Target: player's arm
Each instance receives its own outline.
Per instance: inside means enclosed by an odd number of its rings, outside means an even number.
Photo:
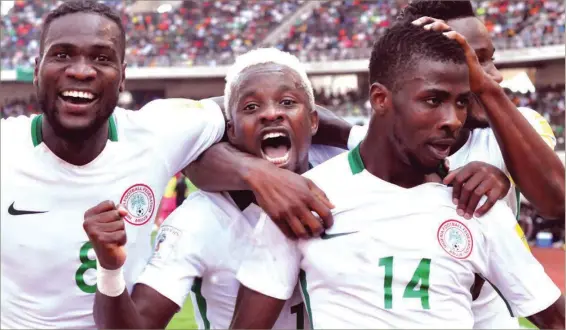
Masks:
[[[297,247],[297,243],[286,238],[264,213],[256,225],[252,239],[253,247],[251,251],[243,260],[237,274],[237,278],[241,284],[233,317],[231,328],[242,329],[271,329],[276,321],[286,300],[291,297],[298,280],[301,258],[300,252]]]
[[[503,202],[499,202],[479,221],[485,241],[479,243],[478,248],[485,249],[486,266],[482,274],[501,294],[508,305],[513,316],[519,316],[526,317],[538,327],[542,329],[564,329],[565,323],[564,298],[559,289],[545,272],[542,266],[531,253],[524,237],[510,209]]]
[[[148,143],[153,143],[155,152],[162,156],[163,162],[171,177],[180,171],[197,158],[202,152],[221,140],[225,132],[225,119],[222,110],[214,100],[210,99],[198,101],[187,99],[160,99],[148,103],[138,111],[131,114],[131,117],[138,121],[142,127],[153,132],[151,139]]]
[[[252,290],[243,285],[240,285],[230,329],[271,329],[274,325],[286,301],[271,297]]]
[[[563,164],[549,144],[556,143],[548,140],[553,133],[545,119],[539,116],[537,122],[538,132],[509,99],[502,88],[482,68],[475,54],[463,36],[455,32],[444,32],[450,38],[459,42],[465,50],[470,74],[470,88],[480,99],[489,118],[490,123],[503,155],[504,161],[511,176],[523,193],[533,206],[543,217],[551,219],[560,219],[564,216],[565,208],[565,169]],[[445,31],[451,28],[443,22],[425,17],[419,19],[417,24],[430,24],[430,28],[437,31]]]
[[[290,171],[279,168],[265,160],[237,150],[226,141],[213,146],[205,152],[183,172],[196,186],[204,190],[217,191],[251,190],[254,194],[258,204],[278,225],[290,237],[309,237],[309,230],[314,235],[320,234],[324,229],[332,226],[332,219],[330,210],[333,206],[324,193],[310,180]],[[311,211],[315,212],[323,221],[322,223],[315,217]]]
[[[506,166],[511,176],[526,197],[540,214],[546,218],[553,219],[559,219],[564,215],[565,185],[565,170],[564,166],[554,151],[508,98],[501,87],[494,85],[479,95],[484,104],[490,120],[490,124],[496,137],[504,158]],[[546,130],[552,133],[551,129],[545,119],[540,117],[539,121],[541,126],[547,126]]]
[[[89,214],[86,220],[88,228],[87,232],[95,249],[100,264],[97,268],[97,288],[94,307],[94,315],[97,326],[103,328],[141,329],[146,328],[165,328],[171,319],[182,307],[193,283],[195,277],[202,276],[205,270],[206,238],[210,236],[207,231],[210,226],[210,211],[201,205],[198,197],[193,197],[173,212],[161,226],[156,239],[154,252],[148,264],[134,286],[131,296],[123,284],[120,262],[106,251],[105,247],[113,244],[105,244],[102,239],[104,235],[116,234],[117,232],[104,232],[107,226],[102,225],[100,216]],[[186,222],[188,218],[192,219],[190,223]]]

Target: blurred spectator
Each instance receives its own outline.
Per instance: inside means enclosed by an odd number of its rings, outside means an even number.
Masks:
[[[357,58],[368,58],[373,41],[388,27],[393,23],[400,10],[407,4],[409,0],[343,0],[325,2],[319,7],[296,22],[287,35],[275,45],[279,48],[297,54],[302,61],[346,60]],[[479,18],[483,19],[493,39],[496,49],[536,47],[564,43],[565,20],[564,3],[554,0],[529,0],[520,2],[505,0],[497,1],[472,1]]]
[[[298,9],[305,2],[298,0],[187,0],[170,12],[133,13],[130,7],[136,1],[104,0],[121,12],[127,32],[126,59],[130,67],[153,66],[194,66],[201,65],[214,66],[232,63],[235,56],[255,47],[275,28]],[[368,58],[373,41],[390,25],[408,0],[344,0],[323,2],[320,6],[300,17],[275,46],[296,54],[304,61],[322,61],[338,59]],[[556,0],[529,0],[518,2],[506,0],[492,1],[474,2],[478,16],[483,19],[494,40],[497,49],[533,47],[564,43],[564,4]],[[2,69],[13,69],[19,66],[28,67],[33,65],[33,58],[38,55],[40,23],[47,12],[63,1],[49,0],[17,0],[8,14],[2,17],[2,32],[0,53]]]
[[[246,52],[259,42],[274,28],[299,7],[302,1],[260,0],[249,0],[235,1],[229,0],[183,1],[181,5],[170,12],[132,13],[129,9],[133,1],[105,0],[104,2],[111,5],[121,12],[127,35],[126,61],[130,67],[151,66],[182,66],[205,65],[214,66],[220,64],[232,63],[234,56]],[[39,47],[38,42],[41,22],[45,14],[63,1],[48,0],[17,0],[8,14],[2,18],[1,56],[3,69],[32,66],[34,57],[38,55]]]

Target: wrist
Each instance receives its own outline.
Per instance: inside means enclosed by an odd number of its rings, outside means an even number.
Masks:
[[[106,296],[112,297],[116,297],[120,295],[124,292],[126,288],[124,276],[122,267],[117,269],[113,270],[106,269],[102,267],[97,258],[97,288],[99,292]]]
[[[240,177],[244,183],[246,189],[254,191],[254,189],[256,186],[256,179],[260,177],[259,173],[261,172],[261,167],[264,166],[266,161],[260,158],[253,157],[249,157],[249,159],[246,159],[238,171]]]

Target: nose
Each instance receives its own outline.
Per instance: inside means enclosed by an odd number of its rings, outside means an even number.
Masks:
[[[273,105],[269,105],[263,109],[260,114],[261,119],[262,123],[277,122],[282,121],[283,117],[283,111],[278,107]]]
[[[80,80],[90,80],[96,78],[96,71],[85,59],[81,59],[76,61],[69,66],[65,71],[66,75],[75,79]]]
[[[461,109],[454,105],[447,107],[441,112],[441,116],[438,122],[438,128],[441,130],[450,132],[453,137],[456,133],[460,130],[464,123],[466,119],[467,111],[466,109]]]

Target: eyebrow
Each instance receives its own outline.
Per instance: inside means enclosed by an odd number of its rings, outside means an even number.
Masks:
[[[113,48],[111,43],[106,44],[102,43],[98,43],[98,44],[91,45],[89,48],[97,50],[101,50],[110,51],[116,53],[116,50]],[[61,42],[63,43],[58,43],[50,45],[48,49],[57,48],[63,48],[65,49],[78,48],[78,46],[74,44],[66,42]]]

